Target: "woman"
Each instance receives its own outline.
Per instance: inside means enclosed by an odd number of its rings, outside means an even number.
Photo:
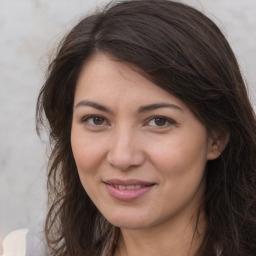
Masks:
[[[48,76],[39,96],[37,110],[38,125],[48,124],[52,149],[49,165],[48,187],[50,207],[45,226],[46,237],[52,255],[113,255],[118,256],[135,255],[193,255],[202,256],[225,255],[229,256],[256,255],[256,205],[255,201],[256,163],[255,118],[235,56],[223,35],[213,22],[196,10],[183,4],[165,0],[143,1],[126,1],[110,6],[103,11],[87,17],[74,27],[61,43],[55,58],[50,65]]]

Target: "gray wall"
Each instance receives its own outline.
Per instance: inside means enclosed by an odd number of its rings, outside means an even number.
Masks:
[[[0,108],[1,112],[0,125],[0,228],[4,235],[15,229],[29,226],[44,216],[46,197],[45,180],[47,157],[45,153],[46,144],[37,137],[35,130],[35,109],[36,99],[44,78],[44,72],[47,65],[47,59],[52,49],[61,37],[83,14],[108,1],[82,0],[69,1],[65,0],[0,0]],[[256,77],[256,42],[256,0],[202,0],[200,1],[185,1],[204,11],[210,18],[214,19],[227,37],[237,56],[247,81],[252,101],[256,104],[256,91],[255,87]]]

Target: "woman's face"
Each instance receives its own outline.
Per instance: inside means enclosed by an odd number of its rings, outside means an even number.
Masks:
[[[77,83],[74,100],[74,110],[71,137],[72,148],[82,185],[98,209],[113,225],[130,229],[141,229],[170,224],[177,221],[189,221],[196,212],[203,196],[205,185],[205,168],[207,160],[217,158],[216,148],[211,138],[209,138],[205,128],[183,102],[154,84],[139,74],[135,69],[124,63],[116,61],[105,55],[96,55],[84,66]]]

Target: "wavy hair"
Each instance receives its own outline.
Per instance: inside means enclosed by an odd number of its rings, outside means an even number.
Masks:
[[[210,132],[217,131],[229,134],[229,142],[221,157],[207,163],[206,174],[206,191],[201,207],[206,214],[207,226],[203,241],[196,253],[197,256],[215,256],[217,247],[220,256],[254,256],[256,252],[256,129],[255,114],[249,101],[244,82],[235,57],[228,43],[219,28],[205,15],[193,8],[178,2],[163,0],[133,0],[111,4],[104,9],[81,20],[63,39],[54,58],[49,66],[46,81],[41,90],[37,104],[37,130],[46,125],[49,130],[51,150],[48,177],[49,209],[45,225],[45,233],[52,256],[112,256],[117,246],[120,230],[109,223],[93,204],[81,184],[72,152],[70,138],[74,93],[78,77],[83,66],[92,55],[99,53],[106,53],[121,61],[131,63],[139,68],[147,78],[163,89],[181,99],[192,111]]]

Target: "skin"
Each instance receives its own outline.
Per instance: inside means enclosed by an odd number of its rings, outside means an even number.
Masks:
[[[94,56],[87,62],[82,70],[78,80],[74,98],[74,110],[71,135],[71,143],[81,182],[84,188],[101,213],[114,225],[120,227],[122,235],[119,242],[119,248],[114,255],[180,255],[192,255],[200,242],[204,232],[205,224],[202,212],[200,219],[197,232],[191,244],[195,228],[195,218],[205,190],[205,168],[207,161],[218,157],[218,146],[207,133],[206,129],[183,102],[154,84],[141,75],[135,67],[116,60],[104,54],[99,54]],[[109,192],[105,183],[110,179],[128,180],[132,179],[148,182],[152,185],[149,191],[134,200],[124,201],[114,198]],[[160,106],[153,105],[162,103],[170,105]]]

